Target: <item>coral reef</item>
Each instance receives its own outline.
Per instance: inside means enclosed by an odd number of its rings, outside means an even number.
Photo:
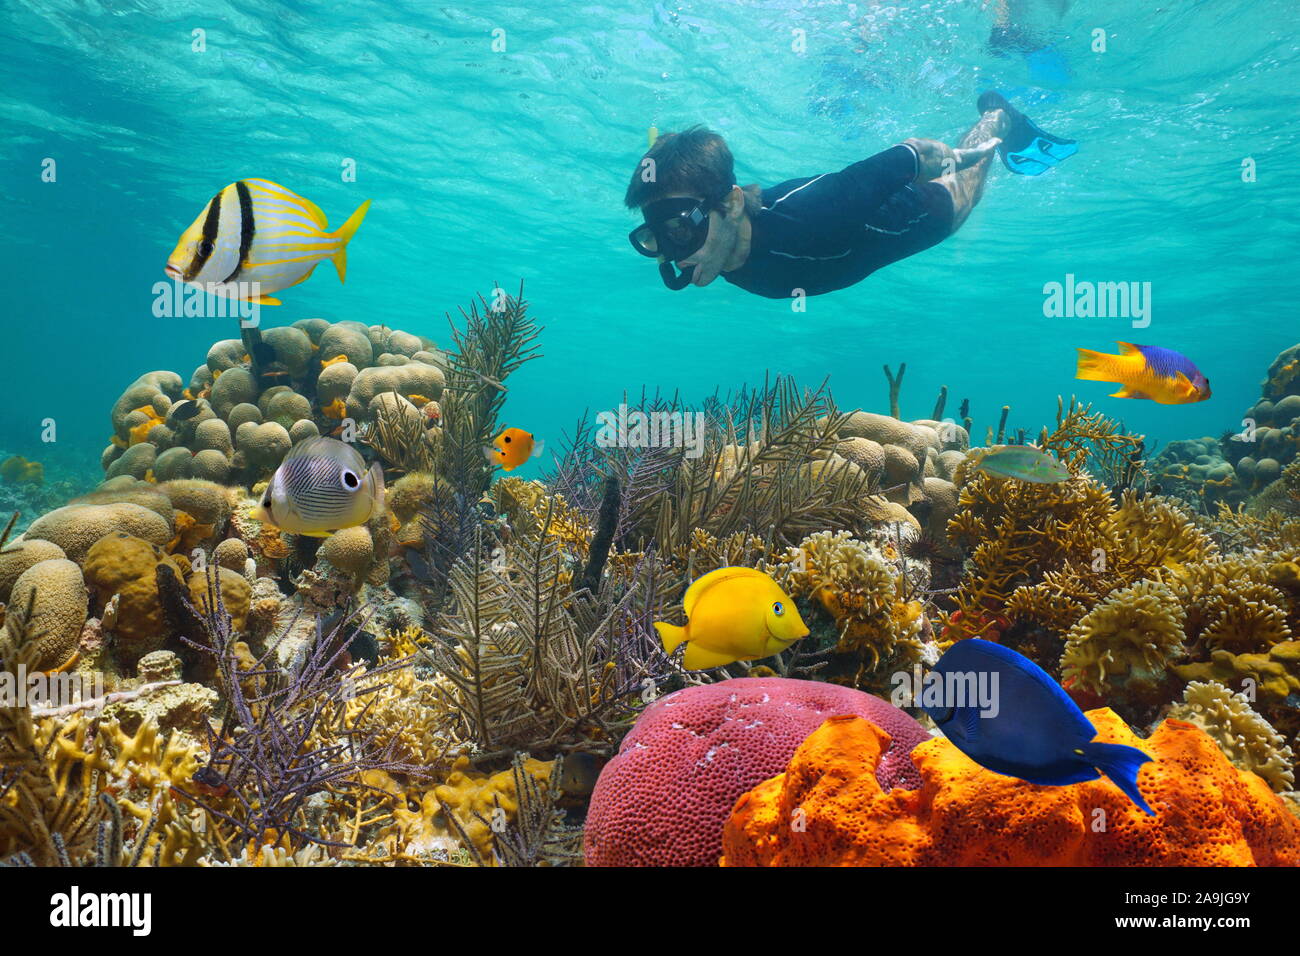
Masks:
[[[850,682],[856,687],[881,692],[888,688],[881,678],[897,669],[907,669],[922,658],[927,623],[923,601],[928,570],[887,544],[889,552],[872,542],[856,540],[847,532],[813,534],[781,558],[772,573],[793,599],[811,598],[833,621],[836,631],[835,652],[858,659]]]
[[[1102,741],[1140,747],[1154,758],[1139,772],[1139,785],[1157,814],[1149,818],[1107,779],[1059,787],[1039,786],[983,769],[941,737],[921,743],[912,753],[923,782],[918,789],[883,790],[876,771],[891,742],[887,734],[864,718],[833,716],[800,745],[785,772],[756,786],[738,800],[723,832],[724,866],[930,865],[959,866],[1294,866],[1300,863],[1300,822],[1257,774],[1235,768],[1206,733],[1192,724],[1167,719],[1149,739],[1138,738],[1111,712],[1102,708],[1088,713]]]
[[[1211,437],[1171,442],[1153,462],[1156,478],[1171,493],[1183,498],[1208,515],[1219,504],[1238,506],[1253,497],[1286,501],[1282,476],[1288,466],[1296,461],[1300,443],[1300,378],[1297,374],[1297,345],[1280,352],[1270,365],[1266,378],[1261,382],[1261,397],[1219,440]]]
[[[879,787],[915,787],[919,782],[908,752],[929,734],[904,712],[869,694],[818,682],[775,678],[740,678],[678,691],[652,702],[623,740],[618,753],[603,769],[592,797],[585,830],[586,865],[714,866],[719,860],[722,826],[736,799],[749,788],[782,769],[805,737],[832,714],[856,714],[882,728],[894,739],[876,768]]]
[[[1233,692],[1219,683],[1193,681],[1184,689],[1183,700],[1169,711],[1169,717],[1196,725],[1212,737],[1228,759],[1236,768],[1253,772],[1261,777],[1277,792],[1291,791],[1294,786],[1293,754],[1280,734],[1252,709],[1250,700],[1243,694]]]
[[[624,399],[617,422],[582,420],[541,481],[499,474],[482,452],[503,427],[510,376],[538,357],[540,335],[521,293],[477,300],[450,320],[449,348],[383,325],[309,319],[216,342],[191,376],[149,371],[115,400],[99,485],[68,476],[59,460],[0,456],[0,501],[19,509],[0,535],[0,675],[73,681],[85,694],[0,707],[0,863],[21,865],[414,866],[716,865],[726,848],[726,862],[1295,863],[1294,786],[1300,725],[1300,460],[1294,453],[1300,398],[1295,348],[1276,359],[1240,438],[1174,443],[1150,463],[1144,438],[1070,398],[1035,444],[1064,463],[1071,478],[1050,486],[996,478],[978,468],[987,450],[1027,437],[1003,415],[984,448],[971,448],[970,402],[945,419],[946,386],[928,419],[902,419],[903,366],[887,369],[890,415],[838,408],[829,390],[779,377],[692,405],[656,394]],[[1145,820],[1104,781],[1064,788],[1037,787],[982,771],[885,700],[900,672],[919,672],[953,642],[979,634],[1029,654],[1092,711],[1105,739],[1136,741],[1114,715],[1157,731],[1140,745],[1160,752],[1141,780],[1162,816]],[[693,579],[730,565],[756,568],[778,580],[812,630],[784,653],[710,672],[685,672],[666,655],[651,625],[673,616]],[[261,493],[293,443],[320,434],[352,442],[384,470],[388,509],[323,539],[287,533],[256,518]],[[806,828],[777,833],[797,809]],[[1108,831],[1084,825],[1105,810]]]
[[[106,477],[130,476],[140,480],[161,481],[194,478],[251,485],[275,469],[295,440],[338,431],[344,419],[360,430],[373,429],[382,412],[394,409],[416,419],[421,428],[437,429],[420,409],[443,394],[446,357],[431,340],[379,325],[306,319],[281,328],[243,330],[243,338],[216,342],[185,388],[178,374],[161,370],[143,375],[124,390],[112,409],[113,440],[101,455]]]

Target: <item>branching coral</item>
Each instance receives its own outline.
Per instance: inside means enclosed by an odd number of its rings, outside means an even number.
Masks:
[[[1080,470],[1086,468],[1108,487],[1115,489],[1126,489],[1144,487],[1150,478],[1145,461],[1145,445],[1143,436],[1126,432],[1123,425],[1071,397],[1068,406],[1058,395],[1056,429],[1050,433],[1044,427],[1039,440],[1039,447],[1054,453],[1062,460],[1070,463]]]
[[[1104,688],[1121,688],[1132,694],[1151,694],[1162,686],[1168,664],[1183,652],[1185,613],[1168,587],[1157,582],[1143,581],[1129,587],[1115,591],[1071,628],[1061,660],[1061,672],[1064,681],[1100,694]]]
[[[919,601],[906,599],[905,587],[897,567],[886,560],[877,549],[843,532],[820,532],[805,539],[784,558],[776,573],[777,579],[787,583],[792,597],[812,597],[835,621],[838,631],[837,652],[858,654],[862,661],[854,681],[859,686],[865,673],[877,671],[883,661],[891,665],[906,666],[920,658],[924,608]]]
[[[1276,792],[1290,791],[1294,785],[1293,753],[1283,737],[1262,717],[1252,709],[1251,702],[1245,695],[1233,692],[1219,683],[1193,681],[1184,690],[1183,701],[1170,710],[1168,717],[1195,724],[1208,733],[1232,763],[1240,769],[1251,771],[1264,778]]]
[[[960,488],[959,511],[948,524],[949,540],[969,553],[965,575],[953,600],[955,610],[945,621],[948,639],[988,635],[996,619],[1017,587],[1038,583],[1045,572],[1093,561],[1100,530],[1114,511],[1110,494],[1091,477],[1077,472],[1068,480],[1055,484],[1034,484],[993,477],[969,468],[969,461],[958,468],[954,481]]]

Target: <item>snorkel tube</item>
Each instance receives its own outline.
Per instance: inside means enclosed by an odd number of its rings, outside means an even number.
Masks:
[[[667,288],[676,291],[680,290],[691,284],[694,272],[695,266],[689,266],[680,272],[676,271],[672,262],[661,256],[659,260],[659,270],[662,280]]]

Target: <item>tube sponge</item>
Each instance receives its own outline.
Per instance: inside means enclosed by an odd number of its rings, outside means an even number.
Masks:
[[[911,751],[923,782],[918,790],[884,792],[874,772],[889,741],[888,735],[860,717],[832,717],[802,743],[783,772],[738,798],[723,833],[724,866],[1018,865],[1023,866],[1294,866],[1300,863],[1300,822],[1259,776],[1234,768],[1209,735],[1192,724],[1166,719],[1148,739],[1139,738],[1109,709],[1087,712],[1102,742],[1138,747],[1154,758],[1139,771],[1140,787],[1157,813],[1149,818],[1106,778],[1065,786],[1040,786],[984,769],[943,738],[929,739]]]

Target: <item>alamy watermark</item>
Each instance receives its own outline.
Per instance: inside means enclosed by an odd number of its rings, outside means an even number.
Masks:
[[[1043,285],[1044,296],[1043,315],[1049,318],[1129,318],[1133,328],[1147,328],[1151,322],[1152,300],[1152,282],[1104,282],[1076,281],[1074,274],[1067,273],[1064,283],[1053,281]]]
[[[258,300],[262,295],[260,282],[198,283],[186,283],[176,280],[160,281],[153,284],[153,316],[160,318],[239,318],[242,328],[255,328],[259,326],[261,304]]]
[[[15,671],[0,670],[0,707],[27,707],[44,710],[72,707],[84,701],[100,699],[106,696],[103,675],[98,672],[89,674],[78,672],[62,673],[28,672],[25,665],[20,663]]]
[[[703,412],[667,411],[644,412],[638,409],[631,409],[624,403],[615,411],[602,411],[595,416],[600,428],[596,437],[596,444],[603,448],[615,447],[626,448],[660,448],[679,447],[685,449],[687,458],[699,458],[704,454],[705,417]]]
[[[924,674],[918,663],[911,672],[899,671],[891,675],[892,690],[890,700],[895,707],[950,708],[977,708],[982,718],[994,719],[1000,711],[999,694],[999,674],[995,671],[955,671],[945,672],[931,671]]]

